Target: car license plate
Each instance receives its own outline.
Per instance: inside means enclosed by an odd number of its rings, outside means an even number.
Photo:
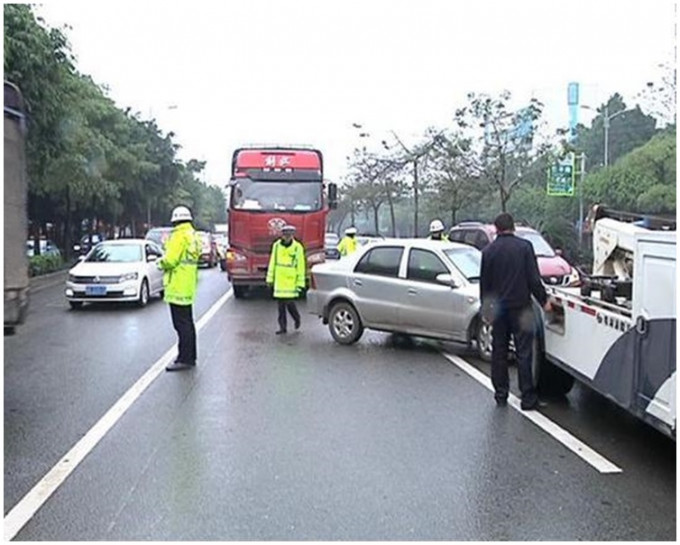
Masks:
[[[106,295],[107,291],[107,290],[106,286],[100,285],[95,285],[91,286],[86,286],[85,291],[86,295],[97,296]]]

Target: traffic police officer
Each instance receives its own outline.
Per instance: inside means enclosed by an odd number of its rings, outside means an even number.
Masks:
[[[428,238],[432,240],[448,241],[448,236],[444,232],[444,225],[439,219],[435,219],[430,223],[429,230],[430,234]]]
[[[272,245],[266,280],[267,285],[273,288],[273,297],[278,301],[278,320],[279,328],[276,332],[277,335],[287,333],[287,310],[294,320],[295,329],[299,329],[301,322],[301,318],[294,300],[301,295],[305,288],[305,281],[306,265],[304,248],[301,242],[294,239],[296,228],[292,225],[284,225],[281,230],[282,236]]]
[[[201,241],[192,225],[192,214],[186,206],[178,206],[172,211],[171,220],[173,229],[165,245],[165,255],[156,263],[163,272],[164,300],[169,304],[173,326],[178,335],[178,358],[166,367],[167,372],[195,368],[197,358],[196,335],[192,309],[197,290],[198,274],[197,270],[201,249]]]
[[[341,256],[349,255],[356,251],[357,247],[357,242],[356,238],[357,230],[355,227],[350,227],[345,230],[345,235],[338,245],[338,250]]]

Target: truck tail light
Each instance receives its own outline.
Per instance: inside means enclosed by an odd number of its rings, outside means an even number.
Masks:
[[[226,252],[226,259],[228,264],[237,264],[247,262],[247,257],[244,255],[234,250],[231,249]]]

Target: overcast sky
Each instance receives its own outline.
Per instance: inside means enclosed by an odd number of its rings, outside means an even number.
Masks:
[[[468,91],[495,93],[508,88],[520,107],[533,96],[546,103],[545,119],[554,127],[567,125],[566,87],[571,80],[581,83],[581,103],[597,107],[613,92],[621,92],[630,106],[648,81],[660,81],[659,63],[674,61],[675,29],[674,1],[668,0],[609,1],[485,0],[290,0],[125,2],[56,0],[42,5],[38,11],[50,26],[71,25],[66,32],[77,60],[78,69],[109,89],[109,95],[122,108],[130,106],[145,117],[156,116],[163,131],[175,131],[181,158],[207,160],[206,182],[222,185],[228,181],[231,153],[238,146],[251,143],[306,143],[320,148],[326,159],[326,177],[339,182],[353,147],[365,143],[351,123],[362,123],[375,145],[395,131],[407,144],[414,143],[428,126],[451,127],[454,110],[464,105]],[[587,122],[592,115],[583,110],[582,120]]]

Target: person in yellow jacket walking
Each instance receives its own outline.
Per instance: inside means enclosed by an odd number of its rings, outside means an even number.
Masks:
[[[178,358],[166,367],[167,372],[195,368],[197,357],[196,334],[192,311],[197,289],[198,277],[198,263],[201,252],[201,241],[192,224],[192,214],[186,206],[178,206],[172,211],[171,220],[173,229],[165,245],[165,255],[156,263],[163,272],[164,300],[169,304],[173,326],[178,336]]]
[[[354,227],[350,227],[345,230],[345,235],[338,245],[338,250],[341,256],[349,255],[356,251],[358,243],[356,239],[357,229]]]
[[[281,238],[275,241],[271,251],[266,280],[267,285],[273,288],[273,297],[278,301],[278,320],[279,328],[276,332],[277,335],[287,333],[287,310],[294,321],[295,329],[299,329],[301,322],[301,318],[294,300],[304,292],[305,284],[306,265],[304,248],[301,242],[294,239],[296,228],[291,225],[284,225],[281,230]]]

